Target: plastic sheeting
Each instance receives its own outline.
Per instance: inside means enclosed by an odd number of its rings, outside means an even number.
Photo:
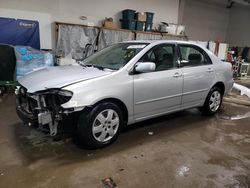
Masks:
[[[134,33],[129,31],[123,31],[113,30],[105,29],[101,29],[100,36],[99,34],[98,46],[98,50],[102,49],[108,46],[119,42],[135,40],[134,35]]]
[[[94,53],[94,52],[96,48],[96,43],[98,35],[98,29],[93,27],[84,27],[80,26],[66,25],[60,24],[58,30],[58,39],[57,46],[56,55],[61,57],[65,57],[70,55],[73,59],[79,59],[77,60],[83,59],[88,56]]]
[[[173,39],[179,40],[183,38],[177,36],[177,37],[169,35],[137,32],[120,30],[115,30],[102,28],[100,29],[93,27],[82,26],[74,25],[63,24],[59,24],[58,33],[58,39],[57,46],[56,55],[60,57],[72,58],[77,60],[81,60],[88,56],[92,54],[97,50],[100,50],[110,45],[120,42],[135,40],[153,40],[170,39],[175,40]]]
[[[185,38],[177,36],[169,35],[162,33],[164,34],[159,34],[147,33],[149,34],[145,33],[138,33],[140,32],[136,33],[136,40],[185,40]]]
[[[183,37],[176,36],[172,35],[163,35],[162,39],[165,40],[188,40]]]
[[[136,40],[161,40],[162,39],[162,35],[158,34],[154,34],[148,33],[150,34],[142,33],[136,33]]]

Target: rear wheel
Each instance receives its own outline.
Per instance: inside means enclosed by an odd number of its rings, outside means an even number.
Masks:
[[[110,102],[105,102],[97,105],[92,109],[87,112],[83,112],[82,115],[80,115],[78,123],[78,131],[79,139],[84,146],[90,149],[102,148],[112,143],[116,140],[119,135],[121,130],[124,125],[123,116],[122,112],[119,107],[115,104]]]
[[[203,107],[200,108],[201,112],[206,115],[212,115],[218,112],[218,110],[219,110],[222,103],[222,98],[223,94],[220,88],[216,87],[213,87],[210,91],[207,97]]]

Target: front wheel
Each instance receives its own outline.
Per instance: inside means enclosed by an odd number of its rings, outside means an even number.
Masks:
[[[4,96],[3,95],[6,91],[6,87],[4,86],[0,86],[0,96]]]
[[[201,112],[205,115],[213,115],[219,111],[217,110],[219,110],[222,103],[222,98],[223,94],[220,88],[216,87],[213,87],[210,91],[207,97],[203,107],[200,108]]]
[[[119,135],[121,130],[124,125],[123,115],[121,110],[120,109],[116,104],[109,102],[105,102],[97,105],[92,109],[87,112],[83,112],[83,114],[79,117],[78,126],[78,133],[80,142],[86,147],[90,149],[102,148],[112,143],[116,140]]]

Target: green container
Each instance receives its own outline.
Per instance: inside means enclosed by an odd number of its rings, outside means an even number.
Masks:
[[[153,28],[153,23],[147,23],[146,21],[145,26],[145,27],[144,31],[149,32],[151,32]]]
[[[122,29],[135,30],[136,28],[136,21],[134,20],[119,20],[122,22],[121,27],[122,25]]]
[[[146,12],[146,22],[149,23],[153,23],[154,13],[148,12]]]
[[[128,20],[135,19],[135,13],[136,11],[135,10],[127,9],[122,11],[122,15],[123,19],[122,17],[123,20]]]
[[[136,21],[136,30],[141,31],[145,30],[144,29],[144,27],[145,23],[141,21]]]

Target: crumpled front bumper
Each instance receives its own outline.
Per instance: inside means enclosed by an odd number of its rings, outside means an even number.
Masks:
[[[25,111],[22,107],[20,103],[19,97],[17,95],[16,100],[16,111],[18,116],[24,123],[30,125],[28,126],[34,125],[38,125],[38,117],[32,114]]]
[[[17,114],[22,121],[29,126],[33,126],[37,127],[42,130],[48,130],[52,136],[56,135],[58,131],[57,129],[60,122],[60,126],[65,124],[72,125],[72,122],[75,122],[72,117],[77,117],[81,109],[79,108],[75,109],[75,108],[66,109],[60,106],[60,102],[58,105],[58,99],[54,96],[58,93],[51,93],[48,91],[41,93],[30,93],[24,92],[25,88],[22,87],[22,90],[17,88],[15,93],[16,95],[16,110]],[[79,118],[74,118],[77,119]]]

